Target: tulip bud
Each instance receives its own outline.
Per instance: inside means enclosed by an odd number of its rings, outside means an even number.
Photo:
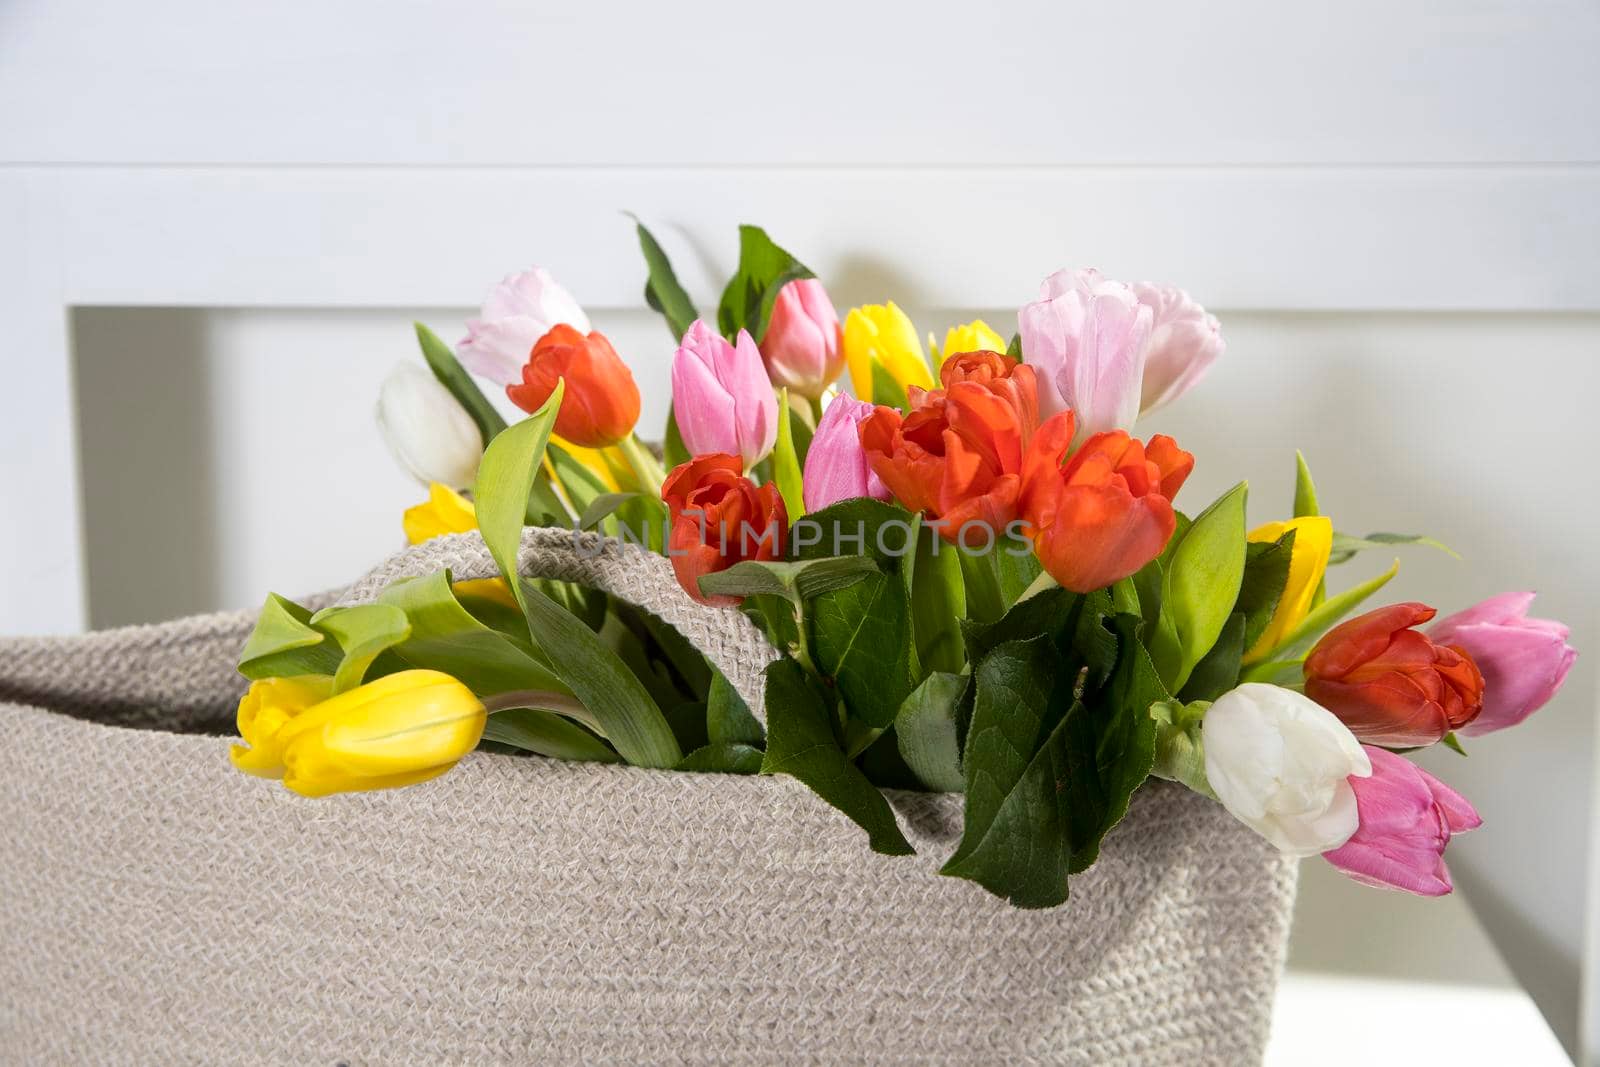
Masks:
[[[1467,653],[1483,676],[1483,705],[1481,713],[1461,730],[1466,736],[1475,736],[1517,725],[1549,701],[1561,687],[1576,658],[1576,650],[1567,644],[1568,627],[1556,621],[1527,617],[1535,593],[1503,593],[1441,620],[1429,629],[1429,638],[1437,644],[1445,644]]]
[[[1395,747],[1426,746],[1471,723],[1482,709],[1484,680],[1470,656],[1457,648],[1439,645],[1412,628],[1434,617],[1435,609],[1412,601],[1374,610],[1331,629],[1314,647],[1304,663],[1305,694],[1334,713],[1365,743]]]
[[[1365,777],[1373,771],[1368,755],[1347,728],[1328,711],[1295,691],[1259,683],[1246,683],[1223,695],[1204,713],[1201,731],[1207,782],[1228,811],[1288,855],[1307,856],[1342,846],[1358,828],[1358,812],[1350,777]]]
[[[1268,625],[1244,657],[1245,664],[1258,662],[1279,646],[1304,619],[1310,610],[1316,591],[1322,582],[1331,553],[1333,528],[1331,522],[1326,516],[1305,516],[1286,521],[1267,523],[1250,532],[1247,539],[1253,543],[1274,543],[1292,530],[1295,534],[1286,582]]]
[[[1371,776],[1350,778],[1358,812],[1359,827],[1344,845],[1323,854],[1325,859],[1357,882],[1381,888],[1393,888],[1425,896],[1441,896],[1452,891],[1452,881],[1442,856],[1453,834],[1477,828],[1483,820],[1463,797],[1403,757],[1376,746],[1363,746],[1371,765]]]
[[[449,675],[429,670],[408,670],[393,674],[307,706],[303,702],[291,713],[275,688],[261,695],[246,731],[246,708],[257,688],[247,694],[240,708],[241,731],[251,749],[234,748],[234,764],[260,776],[281,777],[286,788],[305,796],[401,787],[442,775],[477,745],[486,724],[486,709],[470,689]]]
[[[1171,501],[1193,468],[1194,458],[1169,437],[1157,434],[1144,445],[1121,430],[1093,435],[1066,458],[1075,433],[1073,412],[1067,410],[1045,421],[1031,442],[1023,465],[1020,507],[1042,567],[1065,589],[1090,593],[1131,575],[1161,554],[1177,526]]]
[[[1069,409],[1075,414],[1079,439],[1090,434],[1132,427],[1138,414],[1148,345],[1154,316],[1128,285],[1103,280],[1095,270],[1057,273],[1041,284],[1040,299],[1019,310],[1019,329],[1025,357],[1040,377],[1040,409],[1045,418]]]
[[[909,393],[912,387],[931,389],[934,384],[916,329],[907,315],[893,301],[885,305],[870,305],[854,308],[847,314],[843,330],[843,348],[855,394],[864,401],[873,402],[873,368],[880,365],[893,380]]]
[[[393,455],[405,470],[424,484],[438,482],[454,487],[472,486],[484,446],[481,433],[471,417],[449,391],[430,372],[407,362],[396,366],[380,387],[377,415],[380,432]]]
[[[880,477],[873,471],[861,444],[858,427],[874,410],[872,405],[841,393],[829,403],[820,420],[807,452],[803,476],[803,497],[806,511],[815,512],[842,500],[860,497],[888,500],[891,495]]]
[[[837,314],[820,281],[809,278],[788,282],[779,292],[774,303],[767,331],[759,347],[772,385],[809,398],[818,398],[839,375],[843,367],[842,332]]]
[[[667,551],[680,585],[696,602],[727,608],[741,603],[737,596],[706,596],[699,588],[699,578],[747,560],[783,559],[789,525],[784,503],[774,484],[758,487],[742,474],[742,460],[730,454],[700,455],[672,470],[662,485],[662,499],[668,506],[671,523]]]
[[[536,267],[529,271],[506,276],[485,298],[480,318],[467,321],[468,335],[457,344],[457,354],[463,364],[474,373],[502,385],[513,385],[522,380],[522,370],[535,344],[556,325],[565,324],[586,335],[591,329],[588,317],[570,294],[543,268]]]
[[[1005,353],[1008,347],[1007,342],[980,318],[971,322],[953,327],[947,330],[942,347],[937,344],[933,335],[929,333],[929,348],[936,372],[941,370],[946,360],[961,353],[984,351]]]
[[[1132,285],[1138,300],[1153,311],[1153,327],[1148,344],[1142,381],[1140,414],[1154,410],[1174,400],[1196,384],[1207,372],[1225,348],[1218,320],[1181,289],[1140,282]]]
[[[537,340],[521,371],[522,384],[507,386],[507,394],[516,405],[529,413],[539,410],[549,398],[559,381],[566,381],[563,399],[553,427],[556,435],[586,448],[603,448],[616,444],[631,433],[640,416],[640,395],[632,374],[604,335],[595,330],[586,336],[568,325],[557,325]]]
[[[254,681],[238,705],[236,718],[237,728],[245,744],[230,746],[230,759],[237,769],[259,777],[281,778],[283,773],[283,746],[279,738],[280,731],[293,718],[332,695],[332,678],[312,675],[299,677],[271,678]]]
[[[778,426],[777,400],[759,351],[747,331],[739,330],[736,344],[730,344],[701,320],[696,320],[685,334],[673,360],[671,374],[674,414],[684,445],[693,456],[727,454],[739,456],[748,470],[773,450]]]

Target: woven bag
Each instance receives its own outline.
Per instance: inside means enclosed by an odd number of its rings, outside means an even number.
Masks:
[[[1260,1061],[1286,941],[1296,868],[1213,803],[1167,783],[1150,782],[1061,909],[1019,912],[972,884],[935,874],[960,832],[959,795],[889,794],[918,857],[875,856],[859,830],[793,779],[678,773],[477,753],[442,778],[408,789],[306,800],[229,767],[227,737],[243,683],[232,668],[254,616],[233,612],[67,638],[0,640],[0,1060],[8,1063],[897,1063],[1244,1064]],[[523,540],[523,573],[580,581],[636,603],[680,628],[759,709],[760,671],[774,654],[739,613],[698,607],[678,591],[665,560],[624,544],[531,529]],[[450,566],[459,580],[495,573],[480,537],[469,533],[406,550],[327,603],[369,601],[389,580]]]

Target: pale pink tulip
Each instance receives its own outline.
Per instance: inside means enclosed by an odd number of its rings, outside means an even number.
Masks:
[[[1577,651],[1566,643],[1570,629],[1557,621],[1527,617],[1535,593],[1510,591],[1490,598],[1440,621],[1427,632],[1434,643],[1458,647],[1471,656],[1483,678],[1483,710],[1459,732],[1473,737],[1517,725],[1549,701],[1562,686],[1575,659]]]
[[[1041,284],[1041,298],[1019,310],[1019,329],[1025,361],[1036,370],[1041,419],[1068,408],[1076,413],[1078,439],[1103,431],[1132,428],[1139,411],[1147,348],[1153,325],[1152,310],[1140,302],[1131,286],[1105,280],[1094,270],[1075,272],[1060,271]]]
[[[803,499],[807,511],[814,512],[842,500],[861,497],[889,500],[890,493],[880,478],[871,468],[859,439],[858,425],[874,412],[874,406],[841,393],[831,401],[820,420],[809,447],[803,474]]]
[[[799,279],[788,283],[779,292],[774,304],[767,331],[759,347],[772,385],[809,398],[818,398],[839,375],[843,369],[842,331],[836,311],[820,281],[813,279]]]
[[[1140,413],[1152,411],[1174,400],[1198,383],[1225,348],[1218,321],[1181,289],[1138,281],[1132,286],[1140,302],[1153,310],[1153,328],[1147,348],[1141,393]]]
[[[587,335],[591,329],[590,321],[575,299],[541,266],[528,271],[507,276],[486,296],[479,318],[467,320],[467,336],[457,343],[457,357],[471,372],[504,386],[521,383],[523,369],[535,344],[554,326],[564,323]]]
[[[778,419],[777,400],[756,344],[747,332],[742,329],[732,345],[702,321],[696,320],[685,334],[673,360],[671,372],[673,408],[679,432],[688,451],[694,456],[722,453],[740,457],[747,470],[766,456],[775,444]]]

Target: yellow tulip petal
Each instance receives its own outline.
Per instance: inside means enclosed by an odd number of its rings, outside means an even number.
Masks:
[[[431,483],[428,501],[405,510],[403,517],[403,526],[408,543],[415,545],[447,534],[468,532],[477,529],[475,509],[472,503],[451,488],[440,483]]]
[[[496,602],[506,607],[520,612],[520,607],[504,579],[495,578],[460,581],[452,584],[452,590],[459,596],[475,597]]]
[[[980,318],[948,329],[942,349],[934,348],[936,370],[942,367],[944,360],[955,354],[976,351],[992,351],[1004,354],[1008,346],[1006,341]]]
[[[935,383],[915,327],[908,316],[893,301],[883,305],[867,305],[851,309],[846,318],[843,333],[843,345],[853,387],[859,398],[872,403],[872,371],[874,364],[881,365],[903,389],[914,385],[931,390]]]
[[[1247,540],[1257,543],[1272,543],[1292,529],[1295,535],[1286,585],[1269,624],[1243,659],[1246,664],[1261,660],[1282,642],[1307,615],[1316,590],[1324,577],[1331,552],[1333,530],[1331,520],[1324,516],[1306,516],[1286,521],[1267,523],[1250,532]]]

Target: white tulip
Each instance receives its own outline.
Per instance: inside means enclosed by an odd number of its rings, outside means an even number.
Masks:
[[[461,362],[474,373],[504,386],[521,383],[523,369],[535,344],[557,324],[566,324],[587,335],[591,330],[590,320],[572,295],[541,266],[505,277],[486,297],[479,318],[467,320],[467,336],[458,342],[456,351]]]
[[[413,476],[425,484],[437,482],[456,489],[469,488],[474,482],[484,447],[481,434],[474,420],[448,390],[428,371],[411,363],[401,363],[384,380],[379,393],[377,420],[385,441],[398,462]]]
[[[1332,713],[1296,691],[1266,684],[1246,683],[1223,695],[1206,711],[1202,723],[1205,770],[1211,788],[1229,812],[1286,853],[1298,856],[1314,855],[1342,846],[1358,828],[1357,805],[1348,777],[1369,777],[1372,764],[1356,738]]]

